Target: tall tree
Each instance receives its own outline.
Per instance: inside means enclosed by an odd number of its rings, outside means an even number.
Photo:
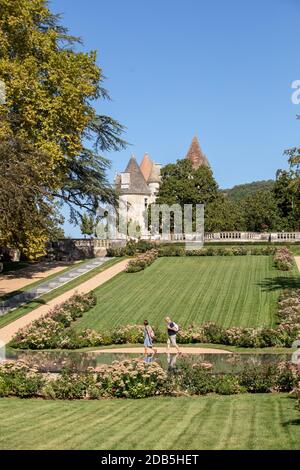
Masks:
[[[95,222],[93,216],[86,213],[84,213],[82,217],[81,226],[80,225],[81,231],[81,232],[85,237],[86,235],[91,237],[94,234],[95,230]]]
[[[182,160],[178,160],[175,164],[168,164],[161,170],[162,179],[156,202],[159,204],[179,204],[183,207],[184,204],[206,204],[216,199],[218,195],[218,186],[209,167],[202,166],[195,170],[194,170],[190,161],[186,159]]]
[[[196,204],[203,204],[207,207],[208,204],[216,200],[219,196],[218,186],[209,167],[205,166],[201,166],[197,169],[193,169],[191,161],[187,159],[179,160],[174,164],[167,164],[161,171],[162,179],[155,204],[166,204],[168,205],[179,204],[183,209],[186,204],[193,204],[193,221],[195,230],[196,208]],[[170,227],[172,232],[174,224],[173,214],[171,214]],[[148,209],[148,222],[150,222],[151,205]]]
[[[41,152],[22,140],[12,139],[0,141],[0,241],[1,245],[19,248],[30,259],[43,253],[43,248],[48,236],[55,228],[60,220],[53,197],[44,183],[42,168],[48,165],[48,155]]]
[[[245,220],[246,228],[247,231],[260,232],[275,230],[283,230],[283,223],[273,192],[261,190],[252,195],[248,196],[242,203]]]
[[[276,175],[276,179],[273,190],[277,205],[279,209],[286,230],[299,230],[299,226],[300,222],[299,218],[300,216],[300,210],[299,201],[296,196],[295,191],[293,176],[291,171],[282,170],[278,170]]]
[[[99,202],[115,202],[115,194],[106,177],[106,171],[110,162],[102,156],[102,151],[117,150],[123,147],[126,143],[120,138],[123,128],[116,120],[108,116],[97,115],[93,103],[100,98],[108,98],[108,94],[102,85],[102,71],[96,63],[96,52],[78,52],[75,48],[81,41],[69,35],[67,29],[60,24],[60,17],[49,11],[47,0],[0,0],[0,79],[5,83],[6,95],[5,103],[0,105],[0,139],[8,140],[12,138],[17,138],[27,142],[42,154],[47,156],[47,161],[35,159],[35,169],[48,192],[70,206],[72,220],[78,222],[80,210],[94,211]],[[89,145],[88,150],[83,143],[88,141]]]
[[[236,230],[241,231],[245,230],[246,226],[245,216],[242,205],[238,202],[233,201],[221,194],[216,200],[211,203],[207,205],[205,212],[205,231],[209,232],[224,231],[231,231]]]

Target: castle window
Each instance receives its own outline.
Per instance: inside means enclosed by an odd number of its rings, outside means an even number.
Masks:
[[[146,197],[144,200],[145,208],[147,208],[148,204],[148,200]]]

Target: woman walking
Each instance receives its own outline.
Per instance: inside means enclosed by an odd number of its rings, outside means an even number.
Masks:
[[[153,347],[153,342],[154,336],[155,336],[152,328],[147,320],[145,320],[144,323],[144,349],[145,355],[152,354],[153,356],[156,352],[155,348],[154,350]]]

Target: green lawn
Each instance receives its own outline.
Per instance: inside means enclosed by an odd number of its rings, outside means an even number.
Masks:
[[[165,315],[171,315],[182,327],[193,322],[200,324],[211,320],[226,327],[233,326],[253,326],[274,325],[277,299],[283,288],[300,286],[300,278],[296,269],[290,273],[280,272],[273,267],[272,257],[264,256],[240,256],[238,257],[212,257],[160,258],[144,271],[137,273],[122,273],[96,290],[98,301],[97,306],[88,312],[76,324],[76,328],[88,327],[98,329],[113,327],[119,325],[141,323],[146,317],[153,325],[162,325]]]
[[[116,449],[166,449],[300,449],[300,414],[295,408],[295,400],[284,394],[268,394],[248,395],[224,396],[161,398],[134,400],[70,401],[55,401],[8,399],[0,399],[0,414],[1,418],[0,437],[0,449]]]

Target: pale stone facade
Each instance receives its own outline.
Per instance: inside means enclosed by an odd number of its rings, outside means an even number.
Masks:
[[[148,238],[150,234],[147,227],[147,222],[146,215],[148,205],[155,202],[159,190],[161,179],[161,165],[154,162],[146,152],[139,166],[134,155],[131,156],[124,172],[117,174],[115,178],[115,185],[119,193],[119,199],[120,203],[119,212],[123,221],[123,227],[119,232],[117,238],[126,238],[124,227],[127,222],[128,230],[128,236],[131,237],[131,233],[136,233],[136,226],[139,230],[140,238]],[[185,158],[191,162],[194,169],[198,169],[201,166],[209,166],[208,160],[201,150],[197,137],[194,137]]]
[[[121,224],[127,224],[128,230],[128,236],[134,238],[133,233],[139,232],[141,238],[147,238],[149,234],[147,226],[147,208],[149,204],[155,202],[157,193],[159,189],[160,179],[160,171],[161,165],[153,162],[147,153],[139,166],[134,155],[131,156],[125,171],[117,175],[115,179],[115,184],[119,192],[119,200],[120,204],[119,211]],[[124,227],[119,234],[118,238],[122,238],[126,237]]]

